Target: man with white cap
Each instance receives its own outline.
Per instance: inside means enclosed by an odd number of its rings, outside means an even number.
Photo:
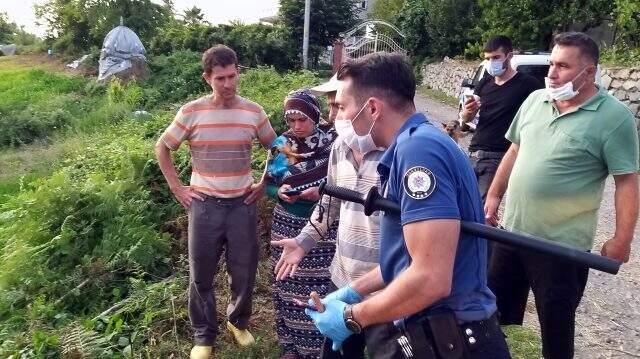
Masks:
[[[335,99],[338,87],[338,82],[337,77],[335,74],[330,80],[324,83],[309,89],[315,96],[327,96],[327,101],[329,112],[326,121],[330,123],[334,123],[338,111]]]
[[[276,278],[280,280],[294,275],[301,260],[327,232],[334,221],[339,218],[337,242],[335,255],[329,269],[334,287],[327,291],[332,292],[345,286],[378,266],[380,231],[379,227],[380,217],[376,214],[365,217],[363,205],[323,196],[307,224],[297,237],[270,242],[283,248],[283,253],[276,266]],[[360,114],[355,115],[352,119],[336,119],[338,108],[335,98],[339,85],[336,75],[327,82],[309,90],[315,94],[328,96],[329,113],[327,121],[334,123],[338,138],[334,141],[329,158],[327,184],[349,188],[361,193],[367,193],[372,186],[380,187],[380,181],[377,172],[377,167],[383,151],[370,142],[358,141],[351,122],[356,121]],[[365,345],[370,357],[386,359],[403,358],[396,340],[400,333],[392,323],[374,325],[365,329],[362,333],[352,336],[344,342],[340,352],[332,350],[332,341],[325,338],[321,359],[352,358],[356,359],[363,358]],[[344,295],[354,295],[341,290]]]

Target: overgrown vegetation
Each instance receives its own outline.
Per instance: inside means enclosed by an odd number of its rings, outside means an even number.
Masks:
[[[0,147],[17,146],[28,144],[47,138],[57,133],[79,130],[92,130],[103,124],[112,124],[122,120],[129,109],[138,105],[141,99],[140,89],[135,83],[125,86],[115,83],[108,88],[111,93],[117,92],[122,98],[103,96],[106,87],[88,79],[61,73],[55,73],[38,68],[30,68],[19,66],[13,66],[11,58],[0,59],[0,79],[0,126],[3,130],[0,134]]]
[[[38,141],[48,141],[51,137],[61,133],[90,133],[101,128],[119,123],[133,110],[155,111],[159,108],[175,111],[179,104],[188,99],[193,99],[209,91],[208,86],[201,78],[200,54],[189,51],[181,51],[168,55],[155,56],[151,59],[150,68],[153,75],[146,83],[133,82],[126,84],[116,81],[107,86],[102,85],[93,80],[67,74],[50,72],[45,70],[13,66],[10,58],[0,59],[0,78],[0,129],[0,148],[21,146]],[[310,72],[286,72],[281,74],[269,66],[256,69],[243,70],[240,87],[241,94],[253,99],[262,105],[272,121],[275,128],[281,131],[285,129],[281,118],[283,99],[289,91],[318,83],[317,78]]]
[[[25,31],[22,27],[20,27],[15,23],[9,20],[7,13],[3,12],[0,12],[0,44],[17,44],[17,53],[29,53],[37,51],[41,49],[42,41],[34,35]],[[2,56],[2,52],[0,52],[0,56]]]
[[[279,70],[285,70],[300,66],[298,45],[288,28],[281,26],[270,26],[258,24],[246,25],[242,24],[213,26],[203,23],[196,23],[185,26],[179,23],[174,23],[161,28],[158,35],[151,39],[149,47],[151,54],[169,54],[176,51],[193,51],[199,53],[211,46],[220,43],[228,45],[236,51],[242,66],[253,67],[260,65],[273,66]]]
[[[0,149],[0,165],[15,171],[0,175],[0,332],[0,357],[27,358],[87,357],[106,358],[185,356],[191,343],[186,307],[187,270],[186,257],[186,218],[167,188],[153,154],[154,142],[171,120],[179,104],[208,92],[200,82],[199,57],[188,52],[159,58],[152,66],[153,80],[142,84],[113,82],[107,86],[100,86],[86,79],[48,71],[14,66],[6,59],[3,68],[9,75],[0,77],[0,89],[4,90],[2,100],[12,115],[50,111],[68,111],[66,131],[61,131],[44,143],[35,136],[12,142],[22,147]],[[273,68],[246,70],[241,77],[241,92],[260,102],[277,125],[280,121],[283,99],[288,91],[318,82],[312,73],[277,73]],[[239,352],[248,357],[272,357],[278,354],[274,342],[269,287],[270,269],[264,260],[260,269],[254,320],[258,345],[239,351],[227,334],[222,334],[219,357],[236,358]],[[186,184],[190,170],[186,145],[174,157]],[[144,107],[152,113],[151,119],[138,119],[131,112]],[[265,151],[259,150],[253,165],[257,173],[262,168]],[[226,288],[223,270],[218,279],[221,288]],[[38,124],[45,117],[32,115],[31,120]],[[39,154],[38,159],[22,153],[26,150]],[[267,203],[261,203],[262,213],[269,213]],[[8,120],[4,126],[24,126]],[[229,293],[223,293],[220,300],[227,300]]]
[[[406,36],[404,43],[410,54],[416,59],[463,56],[468,59],[477,59],[481,52],[483,43],[490,37],[497,34],[504,34],[513,38],[515,46],[524,51],[541,51],[548,50],[554,33],[571,30],[578,31],[586,31],[603,25],[611,30],[614,36],[613,43],[607,44],[602,61],[631,66],[637,66],[640,62],[638,51],[640,44],[640,5],[639,1],[614,0],[565,1],[547,0],[429,0],[376,0],[371,17],[396,24]]]
[[[46,43],[57,53],[72,55],[90,52],[97,53],[107,32],[120,23],[121,15],[124,24],[137,33],[151,55],[166,55],[178,51],[192,51],[200,53],[214,44],[221,43],[232,47],[238,54],[242,65],[252,67],[260,65],[272,66],[280,70],[297,68],[301,66],[302,34],[302,15],[305,2],[282,0],[279,17],[273,21],[273,26],[258,24],[247,25],[237,22],[230,25],[212,25],[205,21],[201,10],[195,7],[178,14],[170,0],[157,1],[145,0],[47,0],[36,7],[36,16],[48,27]],[[312,8],[312,22],[310,28],[311,47],[310,52],[311,63],[315,67],[319,65],[319,57],[326,47],[331,44],[338,34],[356,25],[358,0],[334,0],[318,2]]]

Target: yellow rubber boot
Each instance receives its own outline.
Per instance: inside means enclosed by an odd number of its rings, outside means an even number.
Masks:
[[[190,355],[190,359],[209,359],[212,353],[212,347],[210,346],[201,346],[197,345],[192,348]]]
[[[232,324],[231,322],[227,321],[227,328],[233,335],[237,343],[241,346],[247,346],[253,344],[255,341],[253,336],[248,330],[244,329],[239,329]]]

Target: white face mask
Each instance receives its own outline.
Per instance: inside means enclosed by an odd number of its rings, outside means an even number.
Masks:
[[[548,77],[545,77],[545,84],[547,93],[553,100],[558,101],[566,101],[570,100],[579,94],[580,89],[586,84],[586,80],[578,89],[574,90],[573,81],[581,75],[586,69],[585,67],[583,70],[570,81],[559,87],[554,88],[550,87],[550,81]]]
[[[491,60],[486,63],[485,68],[488,74],[495,77],[497,76],[501,76],[507,70],[504,66],[505,60]]]
[[[338,136],[353,150],[365,154],[378,148],[373,141],[371,134],[375,121],[370,128],[367,134],[363,136],[357,134],[353,126],[353,123],[368,104],[365,103],[355,116],[351,120],[347,119],[336,118],[334,125]]]

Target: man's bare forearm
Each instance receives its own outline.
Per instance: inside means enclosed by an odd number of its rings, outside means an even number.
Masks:
[[[450,219],[438,219],[411,223],[403,227],[404,238],[409,254],[412,259],[411,264],[380,293],[354,306],[353,313],[355,319],[364,327],[374,324],[383,323],[406,317],[416,313],[450,294],[453,272],[453,267],[460,229],[459,221]],[[356,291],[361,287],[355,286]]]
[[[159,141],[156,145],[155,152],[158,162],[160,168],[170,188],[175,188],[181,186],[182,184],[179,178],[174,164],[171,157],[170,150],[163,142]]]
[[[616,187],[615,190],[615,200],[616,222],[615,238],[620,240],[627,245],[632,242],[639,211],[639,204],[638,177],[636,173],[631,174],[618,175],[614,177]]]
[[[517,157],[519,146],[515,144],[512,144],[503,158],[496,172],[496,174],[492,182],[487,195],[502,198],[502,197],[506,191],[509,179],[515,162]]]
[[[351,283],[352,288],[357,292],[363,297],[380,290],[384,288],[385,284],[382,277],[380,266],[378,266],[363,276]]]
[[[412,315],[427,307],[448,294],[424,289],[432,280],[425,276],[423,272],[416,270],[415,266],[411,266],[396,278],[380,293],[363,302],[358,304],[354,311],[354,316],[359,323],[364,327],[376,324],[389,322]]]

